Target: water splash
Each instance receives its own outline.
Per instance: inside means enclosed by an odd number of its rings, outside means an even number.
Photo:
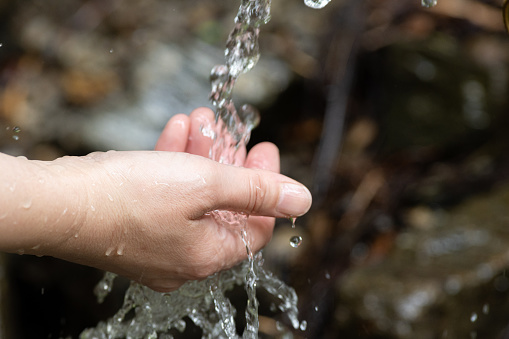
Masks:
[[[427,7],[428,8],[436,6],[438,2],[438,0],[421,0],[421,4],[423,7]]]
[[[21,132],[21,128],[17,126],[16,126],[12,128],[12,132],[15,134],[12,135],[12,139],[16,140],[17,141],[18,141],[20,137],[19,134]],[[7,127],[7,130],[9,130],[9,127]]]
[[[308,7],[316,9],[320,9],[326,6],[330,1],[331,0],[304,0],[305,3]]]

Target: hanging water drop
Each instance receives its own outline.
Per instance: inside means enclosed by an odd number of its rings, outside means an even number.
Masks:
[[[299,328],[301,331],[305,331],[307,327],[307,321],[305,320],[303,320],[300,324]]]
[[[18,135],[14,135],[13,137],[12,135],[12,139],[15,139],[13,140],[17,141],[19,140],[19,136]]]
[[[437,5],[438,0],[421,0],[421,4],[423,7],[427,7],[428,8],[433,7]]]
[[[473,312],[470,318],[471,323],[472,322],[475,322],[478,318],[478,316],[476,312]]]
[[[294,217],[290,217],[289,219],[292,224],[292,228],[296,228],[295,227],[296,218]]]
[[[292,236],[290,240],[290,245],[295,248],[298,248],[302,243],[302,237],[300,236]]]
[[[318,9],[320,9],[326,6],[330,1],[331,0],[304,0],[305,5],[311,8]]]
[[[483,305],[482,311],[484,314],[488,314],[489,312],[489,303],[488,305],[487,303]]]

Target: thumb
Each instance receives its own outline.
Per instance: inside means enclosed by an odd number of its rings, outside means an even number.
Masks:
[[[298,182],[283,175],[269,171],[224,165],[220,165],[223,167],[216,178],[220,181],[216,183],[219,188],[214,197],[213,206],[212,210],[232,210],[246,213],[252,215],[257,215],[279,217],[296,217],[305,214],[311,206],[312,200],[311,194],[307,188]]]

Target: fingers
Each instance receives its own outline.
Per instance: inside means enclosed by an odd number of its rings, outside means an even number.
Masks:
[[[210,177],[214,182],[212,187],[217,187],[212,196],[214,201],[209,201],[211,209],[232,210],[243,212],[252,215],[257,215],[279,217],[294,217],[303,215],[308,211],[311,205],[312,198],[308,189],[301,184],[289,178],[279,174],[263,170],[256,170],[224,165],[216,169],[215,174]]]
[[[155,149],[157,151],[162,151],[181,152],[185,151],[187,144],[189,134],[190,122],[189,117],[183,114],[177,114],[170,119],[163,130],[156,144]]]
[[[214,131],[214,121],[215,123],[214,113],[209,108],[198,108],[191,113],[190,117],[190,129],[189,140],[185,151],[188,153],[208,157],[210,148],[212,144],[212,140],[210,136],[206,136],[201,130],[205,130],[205,134]]]
[[[280,165],[279,150],[276,145],[268,142],[264,142],[256,145],[252,148],[247,156],[244,167],[250,168],[261,169],[270,171],[278,173],[280,172]]]
[[[212,134],[217,132],[215,121],[215,115],[213,111],[207,108],[199,108],[190,113],[190,119],[191,123],[189,141],[185,152],[192,154],[200,155],[205,157],[209,157],[209,153],[213,142],[212,138]],[[237,150],[234,159],[230,160],[231,163],[243,167],[246,156],[246,150],[244,145]]]

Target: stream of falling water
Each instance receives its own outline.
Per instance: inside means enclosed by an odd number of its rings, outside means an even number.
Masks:
[[[246,323],[242,338],[249,339],[258,338],[258,302],[256,296],[256,288],[264,288],[277,302],[270,307],[284,314],[292,327],[297,330],[306,330],[306,321],[298,321],[297,296],[294,290],[262,267],[263,262],[262,253],[251,253],[247,223],[248,215],[225,211],[214,211],[213,215],[217,222],[237,230],[246,247],[248,259],[229,270],[218,273],[202,281],[190,281],[176,291],[169,293],[156,292],[136,282],[132,282],[125,294],[123,307],[110,319],[82,332],[81,339],[145,338],[149,339],[162,338],[174,338],[170,333],[173,328],[182,333],[186,327],[185,319],[188,318],[202,330],[202,338],[239,338],[234,318],[236,310],[224,293],[239,285],[244,285],[248,299],[245,313]],[[212,89],[210,98],[216,109],[216,123],[214,127],[204,125],[201,132],[212,138],[213,142],[210,152],[210,158],[225,164],[242,165],[236,161],[235,154],[238,148],[245,146],[249,140],[251,130],[259,123],[259,113],[252,107],[244,104],[238,112],[232,100],[233,89],[238,77],[252,69],[259,59],[258,39],[260,26],[269,22],[271,0],[241,0],[234,27],[228,38],[225,51],[226,65],[215,66],[211,73],[211,81]],[[111,290],[116,275],[108,272],[96,287],[95,292],[101,303]],[[324,8],[331,0],[304,0],[305,4],[312,8]],[[292,338],[291,331],[278,322],[278,327],[282,336]],[[298,247],[303,239],[299,235],[291,238],[291,246]],[[424,7],[436,6],[436,0],[421,0]]]

